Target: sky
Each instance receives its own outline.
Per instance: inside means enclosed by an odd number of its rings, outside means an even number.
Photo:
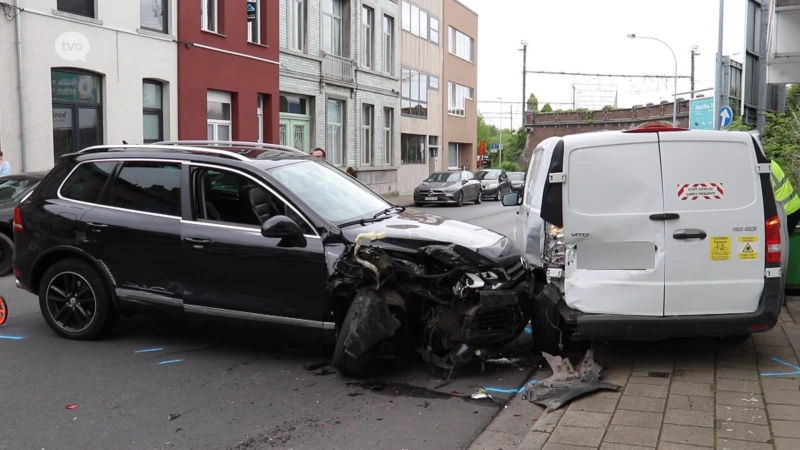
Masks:
[[[668,48],[657,41],[626,38],[629,33],[661,39],[675,51],[679,75],[690,75],[692,45],[698,45],[695,67],[696,89],[712,88],[714,83],[714,62],[717,48],[719,0],[549,0],[459,0],[479,14],[478,51],[478,108],[489,123],[507,128],[512,117],[515,129],[522,125],[522,63],[521,40],[527,40],[527,70],[636,75],[674,75],[675,62]],[[526,94],[535,93],[540,107],[549,102],[554,109],[572,109],[572,87],[575,83],[576,107],[599,108],[616,100],[618,108],[672,99],[673,80],[585,77],[528,73]],[[746,0],[725,0],[723,53],[742,63],[745,43]],[[678,92],[689,92],[690,79],[678,79]],[[506,102],[501,108],[498,98]]]

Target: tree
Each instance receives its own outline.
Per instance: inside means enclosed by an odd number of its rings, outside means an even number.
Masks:
[[[614,109],[614,106],[612,105],[605,105],[603,108],[603,110],[610,110]]]
[[[548,113],[553,112],[553,110],[550,104],[548,103],[547,103],[542,107],[541,112],[544,113]]]
[[[538,100],[535,94],[531,93],[527,101],[528,112],[529,111],[538,111]]]

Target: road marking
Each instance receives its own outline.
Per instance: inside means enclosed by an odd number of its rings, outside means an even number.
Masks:
[[[19,336],[1,335],[0,334],[0,339],[15,340],[23,340],[24,338],[25,337]]]
[[[155,352],[164,350],[164,348],[152,348],[148,349],[145,349],[134,351],[134,353],[144,353]]]
[[[183,359],[176,359],[174,360],[169,360],[163,361],[158,363],[158,365],[168,364],[177,363],[183,361]]]

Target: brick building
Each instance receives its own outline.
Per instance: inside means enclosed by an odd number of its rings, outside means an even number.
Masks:
[[[355,167],[360,180],[379,193],[397,193],[397,169],[400,163],[398,118],[400,114],[399,91],[400,86],[397,35],[399,24],[398,2],[390,0],[290,0],[280,2],[280,142],[308,152],[317,147],[325,148],[328,161],[342,167]]]

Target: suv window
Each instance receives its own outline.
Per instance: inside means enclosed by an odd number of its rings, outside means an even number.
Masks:
[[[110,196],[110,206],[142,212],[174,216],[180,216],[181,164],[155,162],[125,162],[113,185]]]
[[[306,221],[290,207],[279,198],[248,177],[235,172],[218,169],[197,168],[192,175],[193,191],[193,214],[197,221],[225,224],[236,226],[250,226],[259,228],[263,222],[275,215],[284,215],[294,220],[304,233],[308,235],[315,235]]]
[[[76,168],[65,182],[61,188],[60,195],[65,198],[73,200],[91,203],[97,203],[105,185],[109,179],[117,163],[115,162],[89,162],[81,164]]]

